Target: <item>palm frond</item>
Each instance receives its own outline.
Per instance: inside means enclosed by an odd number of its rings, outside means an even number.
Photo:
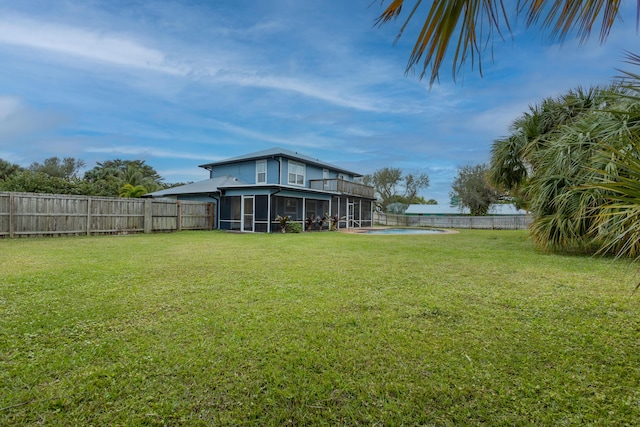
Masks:
[[[589,36],[599,16],[601,16],[600,35],[600,41],[604,43],[618,14],[621,0],[555,0],[549,1],[527,0],[519,2],[519,11],[526,11],[528,25],[532,25],[538,22],[544,14],[543,26],[552,30],[552,36],[562,41],[575,28],[581,41],[585,41]]]
[[[430,85],[438,79],[439,71],[452,44],[456,45],[453,53],[452,70],[454,81],[463,64],[470,59],[473,67],[477,61],[480,74],[482,76],[482,65],[481,56],[483,47],[493,42],[494,33],[503,39],[503,29],[511,33],[508,15],[525,15],[528,27],[541,21],[544,28],[550,29],[552,38],[562,41],[574,30],[582,43],[589,37],[600,19],[600,41],[605,42],[614,23],[619,15],[621,0],[519,0],[516,5],[508,4],[514,10],[507,10],[502,0],[433,0],[420,31],[406,67],[407,74],[422,61],[421,79],[427,74],[427,69],[431,66]],[[380,26],[399,16],[405,4],[405,0],[392,0],[375,22]],[[396,38],[401,37],[410,21],[414,18],[423,0],[416,0]],[[637,0],[637,14],[636,21],[640,23],[640,0]]]
[[[510,33],[511,29],[507,17],[507,12],[501,0],[462,0],[458,1],[442,0],[434,0],[422,26],[410,56],[406,69],[407,73],[423,60],[423,69],[419,78],[426,76],[427,68],[431,67],[430,84],[434,83],[438,78],[440,68],[449,50],[451,44],[455,43],[453,54],[452,73],[454,80],[462,64],[470,59],[473,67],[477,62],[482,75],[482,67],[480,57],[483,42],[488,43],[493,39],[494,31],[502,38],[502,21]],[[393,0],[386,8],[376,21],[376,25],[381,25],[399,16],[405,2],[404,0]],[[421,4],[421,0],[417,0],[395,39],[400,37]]]

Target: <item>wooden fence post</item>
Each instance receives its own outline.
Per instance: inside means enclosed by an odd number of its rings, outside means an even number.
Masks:
[[[143,233],[148,234],[152,232],[152,228],[153,216],[152,217],[153,210],[152,203],[152,199],[149,198],[145,199],[144,208],[143,231]]]
[[[177,231],[181,231],[182,226],[181,222],[181,203],[180,201],[176,201],[177,209]]]
[[[91,197],[87,197],[87,208],[86,227],[86,234],[89,235],[91,234],[91,201],[92,201]]]
[[[213,203],[209,203],[209,211],[210,209],[209,216],[209,229],[212,230],[215,228],[215,204]]]
[[[9,238],[13,238],[14,236],[14,207],[15,209],[14,202],[14,193],[10,191],[9,196]]]

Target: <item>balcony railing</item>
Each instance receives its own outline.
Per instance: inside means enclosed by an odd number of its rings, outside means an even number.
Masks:
[[[345,195],[374,199],[374,188],[366,185],[340,179],[321,179],[319,180],[310,180],[310,187],[311,189],[335,192]]]

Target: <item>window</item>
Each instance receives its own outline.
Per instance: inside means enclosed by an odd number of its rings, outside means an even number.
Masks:
[[[305,165],[303,164],[292,161],[288,161],[288,183],[294,185],[299,185],[304,186],[305,182]]]
[[[267,182],[267,161],[265,160],[259,160],[257,161],[256,162],[256,183],[258,184]]]
[[[286,198],[285,201],[285,213],[289,215],[293,215],[297,214],[298,206],[297,199],[290,198]]]

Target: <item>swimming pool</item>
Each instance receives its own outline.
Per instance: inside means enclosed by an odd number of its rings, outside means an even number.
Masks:
[[[394,235],[401,234],[442,234],[447,232],[446,230],[434,229],[422,229],[400,228],[388,228],[384,229],[373,229],[363,230],[359,233],[368,234],[385,235],[396,234]]]

